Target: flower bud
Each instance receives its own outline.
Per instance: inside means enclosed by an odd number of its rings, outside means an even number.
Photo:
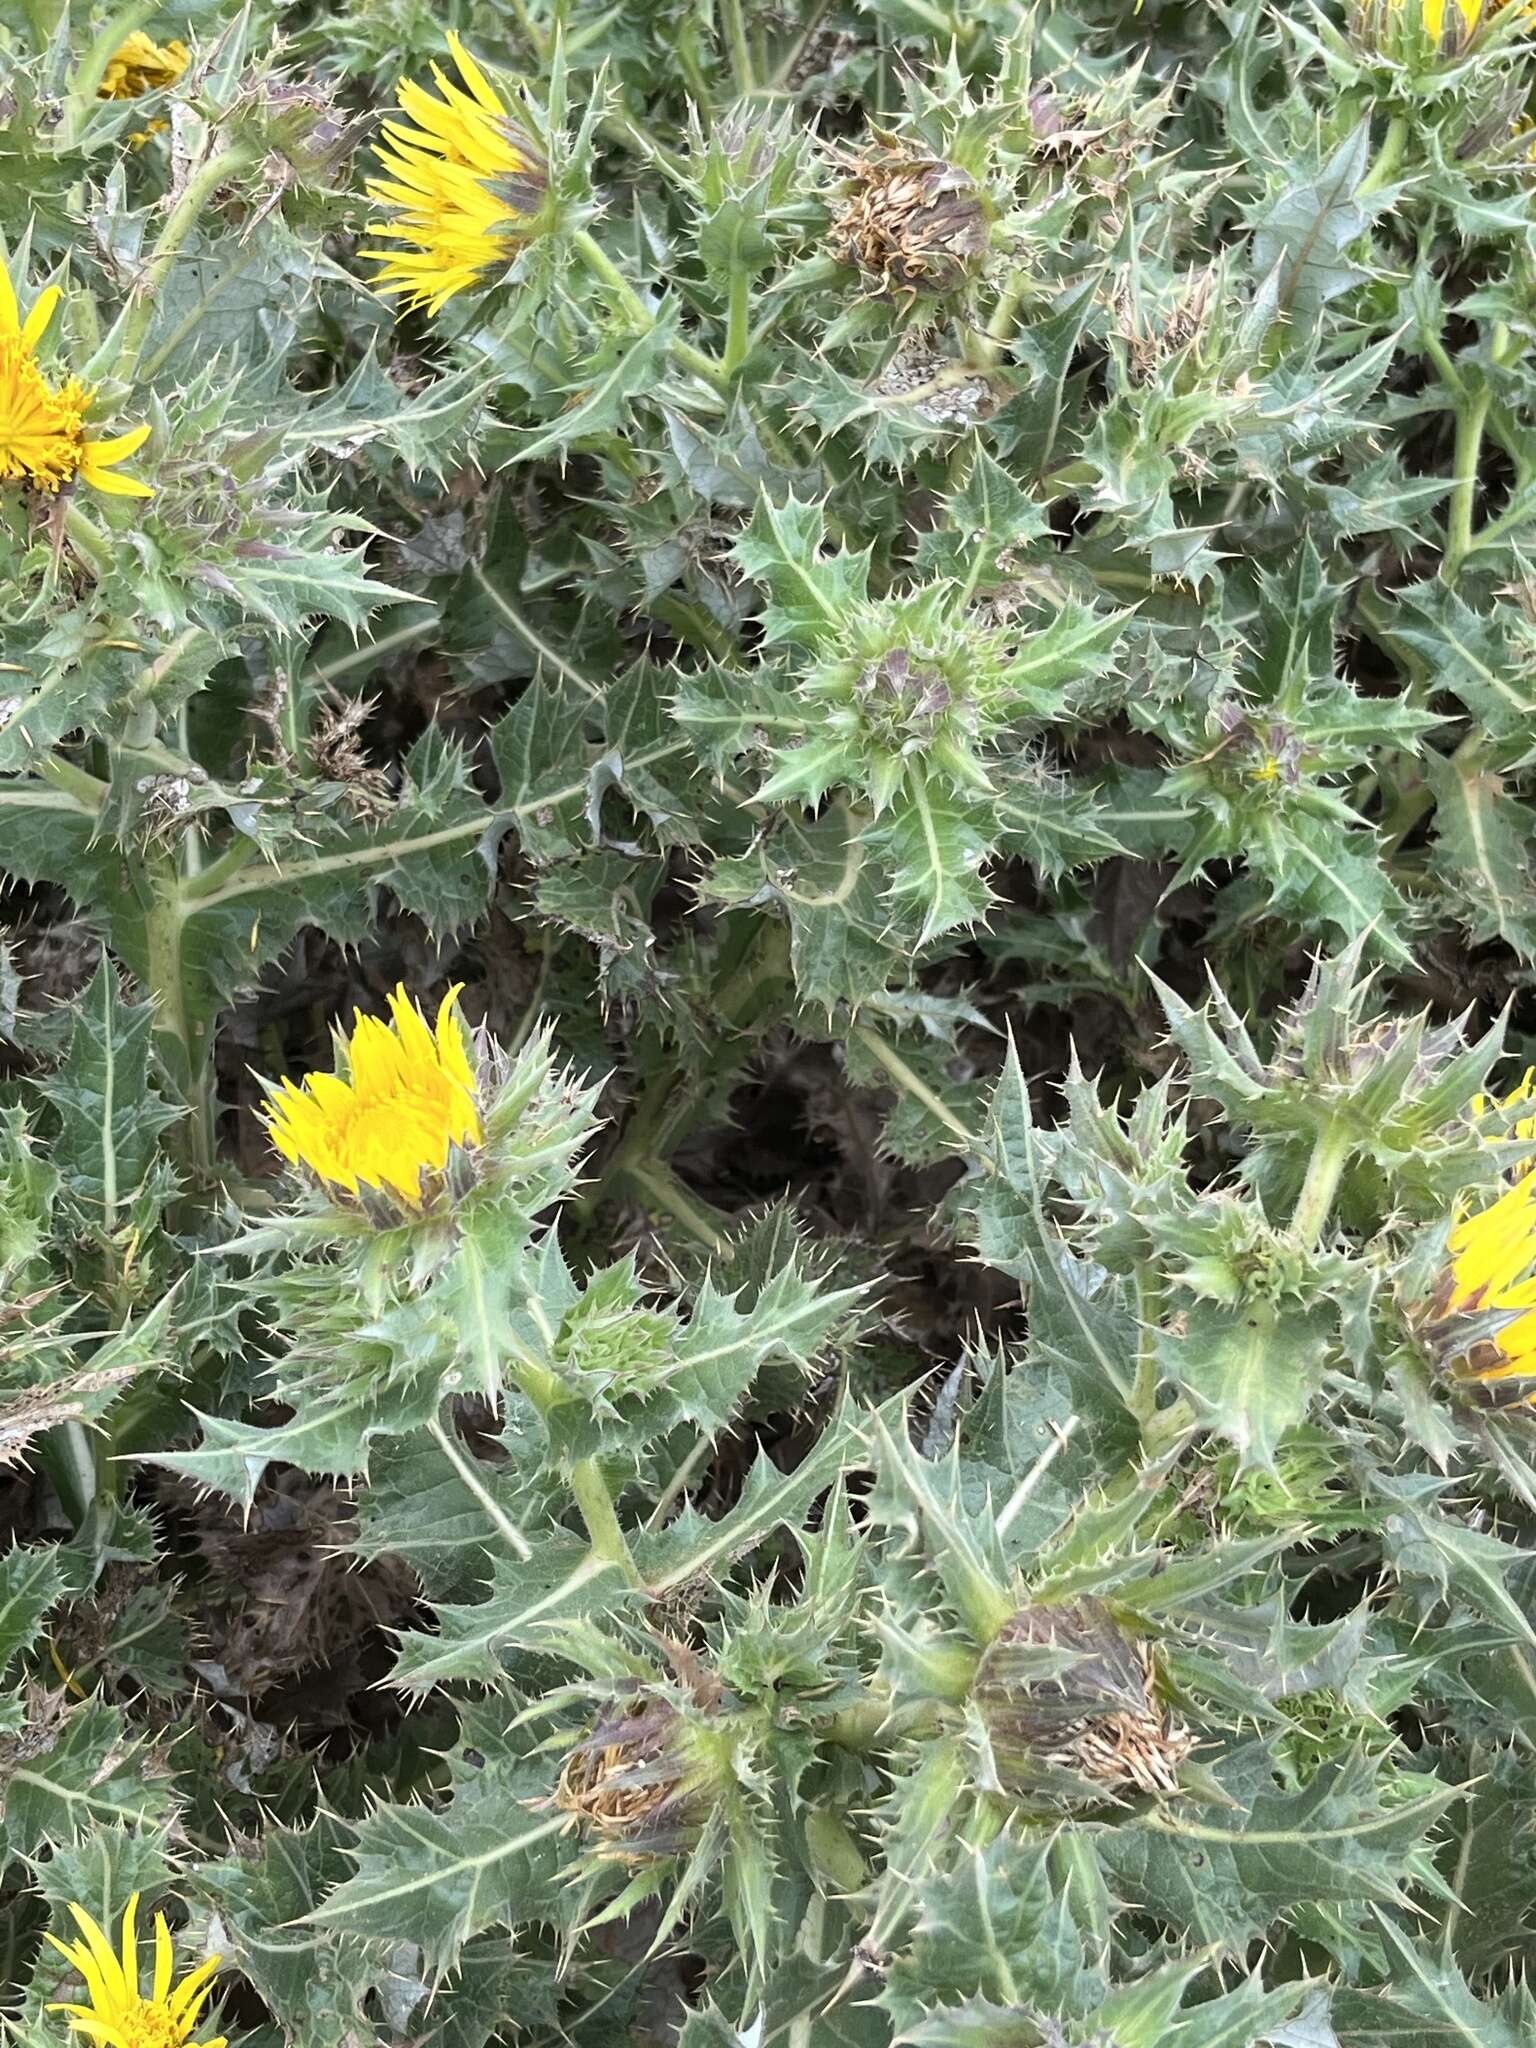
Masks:
[[[1177,1770],[1194,1748],[1194,1737],[1154,1698],[1152,1661],[1145,1646],[1124,1636],[1102,1604],[1090,1599],[1061,1606],[1024,1608],[1008,1622],[984,1655],[970,1694],[988,1737],[999,1786],[1015,1796],[1047,1795],[1078,1803],[1112,1800],[1128,1793],[1165,1795],[1177,1790]]]

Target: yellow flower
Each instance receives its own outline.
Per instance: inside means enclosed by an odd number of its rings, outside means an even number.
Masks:
[[[124,1911],[120,1956],[96,1921],[76,1904],[69,1907],[83,1937],[71,1944],[47,1937],[84,1980],[88,2004],[56,2003],[47,2009],[67,2014],[71,2028],[87,2037],[98,2048],[180,2048],[192,2038],[222,1956],[210,1957],[173,1987],[174,1958],[170,1933],[164,1915],[155,1916],[153,1980],[148,1998],[141,1995],[136,1916],[140,1895],[134,1894]],[[222,2035],[196,2048],[227,2048]]]
[[[74,377],[55,388],[35,363],[36,350],[61,296],[58,286],[43,290],[24,323],[9,275],[0,264],[0,481],[23,481],[48,493],[79,480],[106,494],[148,497],[152,487],[112,471],[143,444],[151,429],[143,424],[114,437],[94,438],[87,433],[87,415],[94,394]]]
[[[1450,1272],[1443,1313],[1511,1313],[1511,1320],[1501,1326],[1487,1345],[1493,1356],[1484,1364],[1480,1354],[1474,1361],[1472,1377],[1492,1383],[1536,1370],[1536,1186],[1536,1162],[1527,1160],[1516,1167],[1511,1184],[1490,1204],[1459,1221],[1449,1238]],[[1502,1104],[1505,1109],[1536,1102],[1536,1070],[1531,1070]],[[1536,1110],[1515,1122],[1511,1135],[1520,1140],[1536,1140]],[[1481,1114],[1488,1105],[1480,1098],[1473,1108]]]
[[[160,47],[141,29],[128,36],[111,57],[98,90],[98,97],[119,100],[135,98],[147,92],[171,86],[183,75],[190,61],[190,52],[178,39]]]
[[[391,1022],[357,1012],[351,1040],[340,1040],[348,1074],[312,1074],[300,1086],[285,1078],[272,1092],[267,1119],[271,1141],[291,1164],[307,1167],[329,1187],[354,1196],[363,1188],[394,1193],[414,1208],[422,1205],[423,1184],[444,1171],[453,1148],[478,1146],[483,1136],[472,1069],[457,1008],[458,985],[443,999],[433,1030],[401,985],[389,999]]]
[[[1482,24],[1508,5],[1530,9],[1530,0],[1387,0],[1388,13],[1417,13],[1428,36],[1438,45],[1448,44],[1457,51],[1468,42]]]
[[[540,154],[452,31],[448,44],[467,91],[451,81],[436,63],[430,68],[441,99],[410,80],[400,86],[400,107],[416,126],[386,120],[378,156],[388,176],[368,183],[368,197],[391,211],[394,221],[377,232],[400,248],[367,248],[365,257],[381,265],[379,285],[436,314],[451,296],[480,282],[487,272],[508,260],[508,240],[529,232],[544,198],[548,174]]]

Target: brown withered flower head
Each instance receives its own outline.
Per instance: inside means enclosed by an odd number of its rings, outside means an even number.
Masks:
[[[1155,1699],[1152,1659],[1145,1645],[1126,1637],[1100,1602],[1088,1599],[1060,1606],[1025,1608],[1013,1617],[987,1649],[970,1695],[986,1726],[1000,1783],[1015,1795],[1054,1794],[1072,1799],[1117,1799],[1129,1794],[1164,1796],[1176,1791],[1178,1769],[1196,1745],[1192,1734]],[[1053,1676],[1040,1675],[1047,1660],[1057,1665]]]
[[[677,1853],[693,1842],[710,1806],[714,1763],[702,1727],[660,1690],[644,1688],[615,1703],[568,1754],[552,1797],[553,1806],[569,1815],[569,1827],[581,1829],[598,1856],[636,1862]],[[723,1688],[681,1645],[666,1645],[675,1667],[680,1653],[689,1667],[685,1680],[701,1721],[717,1712]]]
[[[839,152],[835,159],[847,175],[830,230],[830,246],[838,260],[853,264],[887,291],[943,293],[954,290],[981,261],[988,246],[990,215],[986,199],[970,174],[953,163],[906,149],[895,141],[879,138],[859,153]]]

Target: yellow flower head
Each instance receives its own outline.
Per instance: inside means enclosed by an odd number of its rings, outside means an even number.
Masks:
[[[136,1893],[128,1902],[123,1918],[120,1955],[96,1921],[76,1904],[69,1907],[82,1937],[70,1944],[48,1935],[54,1947],[66,1958],[84,1982],[87,2004],[57,2003],[47,2009],[68,2015],[69,2025],[98,2048],[181,2048],[192,2039],[222,1957],[214,1955],[173,1986],[174,1958],[170,1933],[164,1915],[155,1916],[153,1977],[148,1997],[141,1995],[136,1919],[139,1897]],[[222,2035],[195,2048],[227,2048]]]
[[[431,72],[440,99],[410,80],[400,86],[400,106],[415,126],[387,120],[377,154],[388,176],[368,183],[367,196],[390,211],[393,221],[378,233],[401,247],[365,249],[367,259],[380,264],[379,285],[436,314],[451,296],[480,282],[488,272],[507,261],[509,240],[530,231],[547,189],[547,169],[532,140],[518,124],[456,35],[449,31],[448,43],[464,85],[454,84],[435,63]]]
[[[178,39],[159,47],[143,30],[134,30],[110,57],[97,97],[119,100],[135,98],[147,92],[166,88],[174,84],[186,70],[190,61],[190,52]]]
[[[153,494],[149,485],[114,473],[114,467],[140,448],[151,430],[144,424],[115,437],[97,438],[86,430],[93,393],[74,378],[55,388],[36,363],[36,348],[48,326],[61,295],[57,286],[43,290],[24,323],[8,274],[0,264],[0,482],[22,481],[50,494],[79,480],[107,494],[146,497]]]
[[[1472,1376],[1487,1383],[1536,1372],[1536,1173],[1529,1159],[1516,1168],[1511,1184],[1493,1202],[1458,1222],[1449,1239],[1450,1269],[1443,1313],[1511,1313],[1511,1318],[1475,1356]],[[1532,1102],[1533,1114],[1516,1120],[1511,1135],[1522,1140],[1536,1139],[1536,1070],[1531,1070],[1502,1104],[1505,1109]],[[1481,1100],[1473,1107],[1480,1113],[1487,1105]],[[1493,1354],[1483,1363],[1484,1349]]]
[[[1462,50],[1483,24],[1507,6],[1530,8],[1530,0],[1386,0],[1386,14],[1410,18],[1417,16],[1432,43],[1454,52]]]
[[[389,998],[391,1021],[357,1012],[351,1039],[342,1041],[348,1074],[314,1074],[298,1085],[285,1078],[271,1093],[267,1122],[273,1144],[291,1164],[305,1166],[330,1188],[355,1197],[362,1188],[391,1193],[416,1208],[423,1202],[423,1185],[444,1171],[454,1147],[476,1147],[483,1136],[472,1069],[458,1012],[456,985],[441,1002],[434,1031],[401,986]]]

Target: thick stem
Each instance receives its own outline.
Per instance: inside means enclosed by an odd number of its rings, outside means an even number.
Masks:
[[[655,325],[655,316],[626,277],[588,231],[583,230],[574,235],[572,245],[593,277],[607,288],[638,331],[647,332]],[[716,391],[724,390],[727,380],[719,363],[691,344],[675,338],[670,345],[673,357],[679,366],[701,377]]]
[[[1334,1127],[1322,1131],[1316,1140],[1291,1223],[1291,1233],[1309,1248],[1317,1243],[1329,1219],[1343,1169],[1353,1148],[1353,1141],[1346,1132]]]
[[[1484,431],[1491,404],[1491,390],[1485,385],[1458,405],[1454,458],[1454,478],[1448,522],[1447,543],[1440,571],[1441,581],[1453,585],[1466,558],[1474,549],[1473,520]]]
[[[93,811],[100,809],[108,793],[108,785],[57,754],[49,753],[38,759],[37,768],[41,778]]]
[[[98,582],[105,581],[114,565],[110,545],[91,519],[77,503],[70,501],[64,508],[63,517],[64,531],[76,553],[87,565]]]
[[[594,1556],[615,1564],[621,1569],[631,1585],[641,1587],[644,1582],[617,1517],[608,1483],[596,1459],[589,1457],[576,1461],[569,1474],[571,1489],[586,1525]]]
[[[1355,195],[1357,200],[1368,197],[1390,182],[1400,166],[1410,134],[1410,124],[1406,116],[1394,115],[1389,121],[1380,150]]]
[[[735,376],[747,358],[751,347],[752,276],[744,267],[737,266],[732,269],[729,283],[727,336],[722,366],[725,377]]]
[[[216,152],[191,178],[169,215],[135,287],[135,298],[124,320],[113,374],[130,383],[134,378],[156,300],[180,248],[219,186],[257,160],[254,146],[238,142]]]
[[[1162,1276],[1147,1263],[1138,1268],[1135,1279],[1138,1332],[1136,1374],[1129,1401],[1130,1412],[1144,1429],[1155,1412],[1160,1373],[1157,1352],[1157,1339],[1166,1306]]]
[[[624,1167],[624,1178],[665,1212],[670,1214],[705,1248],[725,1260],[731,1256],[732,1248],[722,1230],[712,1218],[715,1213],[692,1197],[669,1166],[661,1161],[632,1159]]]
[[[747,96],[756,90],[756,75],[750,44],[747,36],[742,0],[721,0],[722,15],[738,94]]]

